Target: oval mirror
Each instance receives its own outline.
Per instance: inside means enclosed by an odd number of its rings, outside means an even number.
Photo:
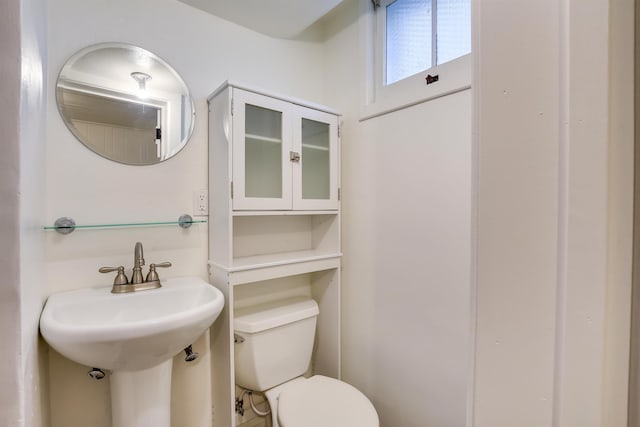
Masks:
[[[193,131],[195,110],[188,88],[176,71],[158,56],[142,48],[122,43],[102,43],[85,48],[76,53],[66,62],[59,75],[56,88],[56,98],[59,110],[67,126],[79,141],[96,153],[110,160],[130,165],[149,165],[161,162],[174,156],[185,146]]]

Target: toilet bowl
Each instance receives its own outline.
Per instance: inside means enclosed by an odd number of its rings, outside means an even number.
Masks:
[[[269,391],[266,392],[271,408],[277,407],[276,417],[280,427],[379,427],[378,416],[372,404],[359,390],[344,382],[331,378],[319,375],[315,375],[308,379],[296,380],[285,383],[280,392],[277,403],[272,403],[272,399],[269,399]],[[278,427],[278,423],[273,426]]]
[[[315,375],[305,378],[311,359],[315,334],[316,319],[319,313],[317,302],[304,296],[257,305],[236,310],[234,324],[236,339],[234,356],[236,384],[245,389],[264,392],[271,409],[272,427],[379,427],[378,416],[372,404],[359,390],[344,382],[321,375]]]

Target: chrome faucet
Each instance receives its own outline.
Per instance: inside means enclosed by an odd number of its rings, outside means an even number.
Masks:
[[[131,281],[131,284],[139,284],[144,282],[141,266],[145,265],[143,253],[143,247],[141,242],[136,242],[134,250],[134,260],[133,273]]]
[[[114,267],[101,267],[98,272],[105,273],[117,271],[117,275],[113,282],[112,293],[122,293],[153,289],[161,287],[160,280],[156,271],[156,267],[170,267],[172,263],[166,262],[155,264],[150,264],[150,269],[145,280],[142,273],[142,268],[145,264],[143,252],[143,247],[141,242],[136,242],[134,250],[134,261],[132,280],[129,283],[124,271],[124,266]]]

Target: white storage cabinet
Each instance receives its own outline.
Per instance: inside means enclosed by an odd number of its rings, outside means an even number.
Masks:
[[[338,208],[338,116],[327,112],[251,91],[230,86],[232,123],[232,162],[233,210],[314,210],[323,209],[334,210]]]
[[[329,108],[251,88],[245,85],[226,82],[209,97],[209,193],[211,202],[209,224],[209,280],[225,294],[225,308],[212,329],[212,391],[214,407],[214,426],[236,427],[233,325],[234,310],[258,303],[300,295],[311,297],[318,303],[320,310],[317,326],[316,342],[311,369],[313,373],[340,378],[340,271],[339,128],[340,116]]]

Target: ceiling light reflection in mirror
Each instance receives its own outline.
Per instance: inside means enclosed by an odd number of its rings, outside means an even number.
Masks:
[[[159,57],[145,49],[122,43],[103,43],[85,48],[75,54],[67,61],[59,75],[56,90],[56,98],[59,110],[68,128],[86,147],[103,157],[121,163],[132,165],[150,165],[164,161],[177,154],[186,144],[192,134],[194,123],[194,105],[187,86],[175,70]]]

